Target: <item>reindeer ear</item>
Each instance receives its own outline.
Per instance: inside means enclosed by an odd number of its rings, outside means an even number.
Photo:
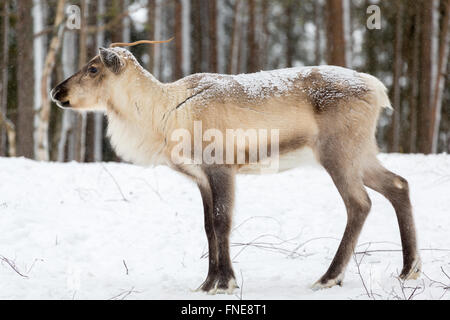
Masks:
[[[122,69],[124,65],[122,59],[117,53],[110,49],[101,48],[99,49],[100,53],[100,57],[105,66],[113,72],[113,73],[118,74]]]

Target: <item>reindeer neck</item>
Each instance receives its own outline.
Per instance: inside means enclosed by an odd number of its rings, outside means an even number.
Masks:
[[[149,120],[155,121],[158,114],[162,114],[167,104],[168,98],[164,85],[146,71],[137,69],[138,72],[128,75],[118,86],[108,102],[108,116],[112,117],[116,120],[120,120],[137,124],[144,122],[148,123]]]
[[[117,154],[125,160],[144,165],[162,163],[162,157],[161,153],[164,143],[164,138],[161,127],[161,120],[168,98],[166,91],[165,86],[153,77],[149,77],[140,75],[132,74],[128,79],[128,81],[124,81],[121,88],[117,88],[117,92],[113,92],[112,99],[114,103],[108,102],[108,135]]]

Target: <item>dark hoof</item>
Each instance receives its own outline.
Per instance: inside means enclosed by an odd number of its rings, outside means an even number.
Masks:
[[[233,294],[234,290],[238,288],[237,284],[234,277],[218,277],[208,276],[207,280],[195,291],[201,291],[205,292],[210,295],[221,294]]]

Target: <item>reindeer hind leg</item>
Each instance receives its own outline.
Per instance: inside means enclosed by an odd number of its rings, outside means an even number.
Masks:
[[[357,172],[347,167],[338,160],[334,159],[330,161],[324,160],[320,161],[332,178],[345,204],[347,211],[347,224],[341,242],[333,260],[326,273],[312,287],[314,290],[324,288],[328,288],[337,285],[341,285],[344,277],[345,270],[353,254],[360,233],[371,208],[371,201],[364,187],[362,179]]]
[[[409,189],[409,185],[406,179],[388,170],[381,165],[375,157],[370,166],[364,170],[364,184],[370,188],[380,193],[390,201],[395,210],[399,226],[403,252],[403,268],[400,277],[405,280],[410,279],[416,279],[420,276],[421,262],[417,248],[416,234],[416,230],[412,212],[412,208],[410,200]]]

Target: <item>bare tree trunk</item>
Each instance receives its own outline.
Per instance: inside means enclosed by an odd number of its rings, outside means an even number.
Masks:
[[[217,39],[217,0],[208,0],[209,12],[209,58],[210,56],[209,63],[209,72],[218,72],[218,62]]]
[[[156,0],[148,0],[147,7],[147,29],[148,39],[150,39],[159,40],[154,38],[155,36],[155,16]],[[154,47],[152,46],[148,46],[148,52],[149,58],[147,67],[148,67],[149,72],[153,74],[154,60]]]
[[[226,11],[225,0],[217,0],[217,59],[218,67],[217,71],[222,74],[226,73],[227,68],[226,67],[226,40],[228,37],[225,24],[226,24]]]
[[[118,42],[125,42],[123,41],[124,19],[122,18],[116,23],[115,23],[111,30],[111,40],[113,43]],[[123,12],[124,8],[124,0],[112,0],[110,1],[109,2],[109,9],[113,14],[114,16],[110,18],[113,19],[120,15]]]
[[[438,149],[439,127],[440,127],[442,104],[443,94],[447,73],[447,68],[449,56],[450,36],[449,38],[450,20],[450,0],[445,1],[445,15],[442,22],[442,32],[440,48],[438,70],[434,94],[434,99],[431,118],[430,132],[431,150],[432,153],[437,153]]]
[[[203,72],[202,65],[202,61],[204,60],[203,51],[203,42],[202,21],[201,10],[202,6],[201,0],[192,0],[192,4],[191,19],[193,27],[193,52],[192,50],[193,57],[192,61],[193,61],[192,71],[195,73]]]
[[[403,16],[403,12],[404,8],[403,4],[403,0],[396,0],[396,18],[395,33],[394,56],[394,65],[393,88],[393,92],[394,112],[392,121],[391,144],[391,152],[400,152],[400,129],[402,109],[401,102],[401,90],[400,79],[402,75],[402,60]]]
[[[417,131],[418,121],[417,117],[418,113],[419,85],[419,62],[420,40],[420,31],[421,21],[420,10],[421,6],[417,3],[415,3],[414,14],[414,33],[412,59],[412,65],[410,69],[411,92],[410,103],[410,144],[410,152],[414,154],[417,150]]]
[[[289,0],[284,8],[285,10],[286,21],[285,22],[284,30],[286,34],[286,67],[293,67],[294,58],[296,50],[296,44],[294,32],[295,19],[294,4],[292,0]]]
[[[322,13],[322,7],[321,2],[316,0],[315,2],[314,0],[314,11],[315,33],[315,45],[314,43],[315,51],[315,65],[320,65],[322,59],[321,48],[321,30],[322,20],[321,18],[323,14]]]
[[[165,0],[161,2],[161,12],[162,10],[161,18],[162,16],[161,25],[161,35],[160,39],[164,39],[169,37],[173,35],[174,6],[172,1]],[[173,57],[175,53],[172,48],[169,51],[169,46],[158,46],[161,48],[160,52],[162,64],[161,62],[160,67],[160,81],[165,82],[173,81],[174,74],[173,65]]]
[[[433,91],[435,84],[437,69],[436,61],[438,60],[437,53],[437,31],[438,9],[437,11],[439,0],[422,0],[422,26],[421,49],[421,66],[420,89],[421,98],[419,111],[418,136],[418,144],[419,152],[427,154],[431,152],[432,141],[430,139],[431,118],[433,99]]]
[[[8,155],[14,157],[16,154],[16,133],[14,124],[6,117],[7,113],[8,85],[8,71],[9,49],[9,1],[6,0],[3,5],[2,11],[3,15],[3,24],[2,28],[3,40],[2,54],[1,69],[0,102],[1,103],[0,114],[0,156],[4,156]],[[9,152],[7,152],[6,137],[7,133],[9,148]]]
[[[230,49],[230,53],[228,65],[228,74],[232,74],[236,73],[238,62],[238,50],[240,39],[239,41],[240,29],[240,8],[241,0],[235,0],[233,11],[233,22],[231,38]]]
[[[183,77],[182,63],[183,59],[183,45],[182,22],[182,4],[180,0],[175,0],[175,25],[174,23],[175,29],[174,33],[175,35],[175,44],[176,46],[174,58],[174,80],[177,80]]]
[[[17,78],[19,91],[18,94],[17,139],[17,152],[19,156],[23,156],[29,158],[34,158],[34,81],[33,73],[29,71],[33,69],[34,62],[33,59],[33,22],[32,13],[33,1],[17,1],[18,9],[17,38],[17,44],[20,49],[18,53]]]
[[[154,39],[157,40],[161,39],[162,31],[162,7],[161,0],[154,0],[156,1],[155,5],[154,16]],[[161,47],[157,45],[153,47],[153,63],[154,61],[153,70],[153,74],[156,78],[160,79],[161,59]]]
[[[257,72],[259,68],[259,52],[258,43],[256,37],[256,5],[255,0],[248,0],[248,11],[249,20],[248,31],[248,43],[249,49],[247,58],[248,68],[248,72]]]
[[[269,5],[269,0],[262,0],[261,8],[262,14],[262,28],[263,36],[260,43],[260,57],[261,57],[259,62],[260,66],[262,69],[266,69],[268,63],[269,53],[269,37],[270,39],[269,23],[268,18],[270,10]]]
[[[327,17],[326,21],[327,25],[327,45],[328,55],[327,59],[329,64],[343,67],[347,66],[346,51],[347,46],[346,41],[345,31],[344,10],[344,5],[343,0],[327,0],[326,6],[327,10]]]
[[[8,71],[9,49],[9,0],[5,0],[2,7],[3,18],[2,33],[2,41],[3,45],[1,49],[2,50],[1,69],[0,103],[1,106],[0,111],[0,116],[4,125],[0,125],[0,156],[7,156],[6,131],[5,122],[8,122],[6,117],[7,113],[8,87]],[[14,129],[14,125],[9,121],[8,121],[12,127]]]
[[[352,66],[352,62],[353,40],[353,35],[352,37],[353,32],[352,27],[351,18],[350,0],[342,0],[343,2],[343,11],[344,37],[346,46],[345,51],[346,67],[351,68]]]

